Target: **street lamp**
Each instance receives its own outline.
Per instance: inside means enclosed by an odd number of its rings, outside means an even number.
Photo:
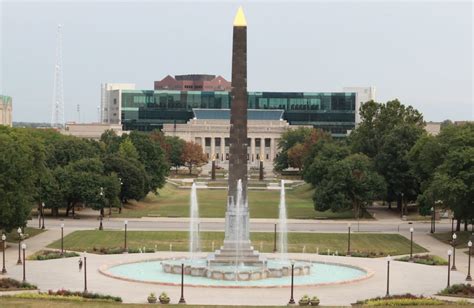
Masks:
[[[181,267],[181,296],[179,302],[179,304],[185,304],[186,302],[184,298],[184,265],[182,262]]]
[[[275,222],[274,227],[274,244],[273,253],[276,253],[277,249],[277,243],[276,245],[277,239],[277,225]]]
[[[294,297],[294,292],[293,294],[294,288],[294,262],[292,259],[291,264],[291,294],[290,299],[288,304],[291,305],[295,304]]]
[[[102,206],[100,210],[100,221],[99,230],[103,230],[103,203]],[[103,187],[100,187],[100,191],[99,196],[100,194],[101,201],[103,201],[104,192],[103,191]]]
[[[64,256],[64,240],[63,242],[64,236],[64,223],[61,223],[61,256]]]
[[[413,235],[414,229],[412,226],[410,229],[410,261],[413,262]]]
[[[456,241],[457,237],[456,233],[453,233],[452,238],[453,255],[453,264],[451,268],[451,270],[457,270],[455,263],[456,249]]]
[[[127,253],[128,252],[127,243],[127,230],[128,220],[125,220],[124,223],[124,253]]]
[[[351,254],[351,246],[350,248],[351,240],[351,223],[348,223],[347,228],[348,226],[348,242],[347,255],[350,256]]]
[[[2,234],[1,240],[2,238],[3,252],[3,263],[2,274],[6,274],[7,273],[5,265],[5,258],[6,242],[6,235],[4,234]]]
[[[431,226],[430,233],[434,233],[435,231],[435,214],[434,207],[431,207]]]
[[[21,244],[23,236],[22,233],[21,227],[20,226],[17,230],[18,236],[19,237],[18,244],[18,256],[17,265],[21,265],[22,264],[21,255]]]
[[[122,198],[120,198],[120,202],[119,213],[120,215],[122,211]],[[121,188],[121,192],[122,192],[123,182],[121,178],[119,178]],[[122,194],[121,195],[122,197]]]
[[[24,243],[22,244],[23,256],[23,282],[26,282],[26,257],[25,259],[26,253],[25,255],[26,248],[26,244]]]
[[[471,253],[472,247],[472,243],[469,239],[468,244],[469,251],[468,256],[468,273],[466,279],[466,281],[472,281],[471,274],[470,275],[471,263]]]
[[[451,259],[452,251],[450,250],[448,250],[448,270],[447,283],[447,287],[450,287],[450,269]]]
[[[44,231],[45,227],[45,223],[44,212],[45,204],[46,203],[42,202],[41,209],[42,225],[41,229],[43,229]]]
[[[386,259],[387,261],[387,276],[386,293],[386,297],[390,296],[389,295],[389,284],[390,278],[389,280],[390,274],[390,267],[391,257],[389,254]]]
[[[85,293],[89,292],[87,290],[87,259],[86,252],[85,250],[83,254],[84,264],[84,293]]]

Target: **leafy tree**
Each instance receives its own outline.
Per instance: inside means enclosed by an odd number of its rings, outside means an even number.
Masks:
[[[390,207],[390,202],[396,200],[399,207],[402,212],[405,207],[408,200],[415,200],[419,190],[419,185],[410,167],[408,152],[417,141],[424,133],[424,123],[422,115],[417,110],[410,106],[406,107],[397,100],[393,100],[383,104],[372,101],[363,104],[360,109],[360,113],[362,121],[349,137],[349,142],[354,153],[362,153],[374,159],[376,169],[385,179],[387,183],[387,191],[386,195]],[[403,208],[401,203],[406,204]]]
[[[134,145],[130,139],[131,138],[126,138],[120,143],[119,150],[119,155],[124,158],[128,158],[133,160],[137,160],[139,159],[139,155]]]
[[[289,149],[287,154],[288,158],[288,163],[290,167],[295,168],[296,168],[301,172],[303,165],[304,156],[305,152],[305,148],[303,144],[301,143],[297,143]]]
[[[290,149],[298,143],[304,143],[306,138],[311,134],[312,129],[304,127],[299,127],[296,129],[288,130],[282,134],[281,138],[278,144],[279,153],[275,159],[274,163],[274,167],[276,171],[281,171],[289,167],[288,153],[289,149]]]
[[[206,156],[203,152],[202,146],[198,144],[190,141],[186,142],[183,150],[182,159],[186,165],[189,169],[189,174],[193,173],[192,172],[193,167],[198,166],[205,165],[208,161],[208,160]]]
[[[2,170],[0,178],[0,228],[8,232],[15,228],[26,225],[27,218],[31,210],[35,194],[34,186],[36,181],[35,166],[35,155],[31,146],[27,139],[16,131],[8,128],[2,128],[0,131],[0,170]]]
[[[119,178],[122,183],[119,195],[120,200],[125,203],[131,199],[139,200],[145,197],[148,192],[146,185],[147,175],[143,165],[137,160],[127,159],[121,156],[109,155],[104,159],[104,167],[107,174],[115,173]]]
[[[150,135],[140,132],[132,131],[129,136],[139,155],[139,161],[143,164],[148,175],[147,184],[147,190],[149,191],[156,192],[156,189],[162,187],[165,183],[165,177],[169,171],[169,166],[167,162],[162,148],[159,143],[151,138]]]
[[[341,160],[333,160],[328,167],[327,172],[316,187],[314,196],[315,208],[320,211],[324,211],[330,209],[333,211],[341,211],[351,209],[354,211],[354,215],[360,215],[360,209],[371,203],[383,194],[385,190],[385,183],[383,178],[376,172],[372,162],[368,157],[362,154],[353,154]]]
[[[167,158],[171,166],[175,167],[176,169],[176,174],[177,172],[179,167],[184,165],[183,156],[183,152],[185,145],[186,142],[178,137],[172,136],[166,136],[165,140],[166,142],[168,151],[167,152]]]

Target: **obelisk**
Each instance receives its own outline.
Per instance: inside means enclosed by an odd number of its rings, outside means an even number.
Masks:
[[[235,245],[242,249],[249,248],[250,244],[249,237],[249,219],[247,203],[247,103],[247,28],[245,16],[240,6],[234,20],[233,31],[232,66],[230,128],[229,166],[228,189],[228,202],[226,214],[226,230],[224,246],[228,248]],[[238,181],[242,181],[242,193],[239,204],[238,201]]]

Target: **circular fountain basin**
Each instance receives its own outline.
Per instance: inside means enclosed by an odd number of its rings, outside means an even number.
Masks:
[[[252,279],[252,274],[254,269],[250,266],[247,271],[243,267],[236,270],[229,266],[224,266],[224,268],[214,267],[207,269],[206,262],[203,258],[202,260],[191,260],[196,263],[192,270],[196,272],[188,272],[184,280],[185,285],[189,286],[210,287],[274,287],[289,286],[291,282],[291,276],[286,276],[261,277]],[[154,260],[123,264],[112,266],[101,270],[102,274],[112,277],[132,281],[172,285],[179,285],[181,281],[181,260],[169,260]],[[295,262],[295,268],[300,265],[307,265],[307,274],[294,275],[294,285],[316,285],[342,283],[364,279],[370,276],[366,270],[352,266],[340,264],[302,261]],[[209,277],[198,270],[216,272],[219,277]],[[172,270],[170,272],[166,272],[161,262],[168,264]],[[280,261],[268,260],[269,269]],[[241,275],[237,279],[235,275]],[[201,261],[202,267],[198,265]]]

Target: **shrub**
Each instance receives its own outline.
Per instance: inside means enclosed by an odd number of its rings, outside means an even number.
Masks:
[[[65,258],[74,257],[78,257],[79,255],[78,253],[74,252],[64,252],[63,256],[61,256],[61,253],[57,251],[43,250],[33,255],[32,259],[35,260],[43,260],[58,259],[63,257]]]
[[[413,262],[415,263],[427,265],[447,265],[448,263],[446,260],[440,257],[432,255],[414,255],[413,258]],[[396,259],[398,261],[408,262],[410,261],[410,257],[408,256],[407,256]]]
[[[448,302],[432,298],[426,298],[422,296],[418,296],[408,293],[407,294],[386,296],[387,297],[378,297],[366,300],[358,301],[357,302],[358,305],[369,306],[413,306],[444,305]]]
[[[55,291],[49,290],[47,294],[47,295],[51,296],[74,297],[81,297],[87,299],[104,300],[109,301],[122,302],[122,299],[119,297],[109,295],[105,295],[97,293],[84,292],[78,291],[73,291],[62,289]]]
[[[1,279],[0,280],[0,290],[19,289],[31,289],[29,290],[37,289],[37,286],[26,282],[21,282],[11,278],[3,278]]]
[[[455,284],[451,286],[446,288],[439,292],[440,295],[454,296],[469,297],[474,297],[474,287],[469,284]]]

